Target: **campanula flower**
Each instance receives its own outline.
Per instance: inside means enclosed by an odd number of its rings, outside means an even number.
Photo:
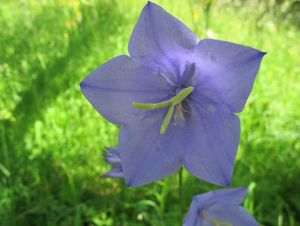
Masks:
[[[183,166],[193,175],[203,180],[220,185],[229,185],[231,177],[235,158],[240,138],[240,123],[236,114],[242,110],[251,90],[264,53],[252,48],[219,40],[205,39],[199,41],[189,28],[154,3],[148,2],[141,14],[131,36],[129,44],[129,56],[123,55],[114,58],[105,63],[85,78],[81,85],[82,92],[99,113],[112,123],[121,125],[118,150],[119,150],[125,180],[128,186],[139,186],[160,179],[173,173]]]
[[[108,152],[105,156],[105,161],[112,166],[112,169],[107,172],[103,175],[103,177],[118,178],[124,177],[123,176],[123,171],[120,157],[119,150],[115,148],[107,148]]]
[[[234,189],[223,189],[206,193],[204,194],[194,196],[189,210],[184,220],[183,226],[258,226],[258,224],[255,220],[245,209],[240,206],[247,192],[247,188],[236,188]]]

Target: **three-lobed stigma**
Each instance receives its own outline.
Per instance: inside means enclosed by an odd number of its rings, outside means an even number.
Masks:
[[[160,134],[165,134],[166,131],[171,120],[174,110],[175,106],[179,104],[191,94],[194,89],[192,86],[190,86],[188,87],[183,89],[175,96],[168,100],[157,103],[143,103],[133,102],[132,105],[133,107],[144,110],[152,110],[168,107],[168,111],[162,124],[160,130]]]

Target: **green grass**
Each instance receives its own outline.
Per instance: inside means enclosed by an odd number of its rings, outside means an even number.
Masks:
[[[127,44],[138,15],[146,1],[136,0],[111,1],[107,0],[80,1],[15,1],[3,0],[0,5],[0,225],[7,226],[76,225],[115,226],[162,225],[180,225],[180,209],[176,174],[160,182],[140,188],[126,188],[123,182],[98,177],[109,168],[103,161],[104,147],[117,145],[117,136],[118,128],[105,121],[88,103],[79,91],[79,82],[89,73],[101,64],[114,56],[127,53]],[[284,21],[280,21],[270,12],[248,5],[242,7],[214,0],[210,7],[206,7],[199,1],[165,1],[157,1],[158,3],[189,26],[200,38],[208,36],[252,46],[268,52],[264,59],[252,93],[244,111],[240,115],[242,126],[242,137],[232,182],[232,186],[249,186],[250,191],[244,205],[257,219],[262,225],[283,226],[296,226],[300,224],[300,157],[299,129],[300,125],[299,97],[300,89],[300,31],[296,26]],[[186,211],[194,194],[198,194],[217,187],[200,181],[184,172],[183,204]]]

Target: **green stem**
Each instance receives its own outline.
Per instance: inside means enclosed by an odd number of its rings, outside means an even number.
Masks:
[[[182,179],[183,173],[183,168],[181,167],[178,173],[178,177],[179,189],[179,196],[180,210],[181,224],[183,221],[184,210],[183,199],[183,183]]]

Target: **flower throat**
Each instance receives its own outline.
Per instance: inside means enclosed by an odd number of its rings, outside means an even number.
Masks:
[[[160,130],[160,134],[165,134],[173,114],[175,106],[177,105],[181,105],[181,102],[185,99],[191,94],[194,89],[191,85],[188,87],[183,89],[175,96],[168,100],[157,103],[143,103],[133,102],[132,105],[133,107],[144,110],[153,110],[168,107],[168,110],[166,115],[162,123]]]

